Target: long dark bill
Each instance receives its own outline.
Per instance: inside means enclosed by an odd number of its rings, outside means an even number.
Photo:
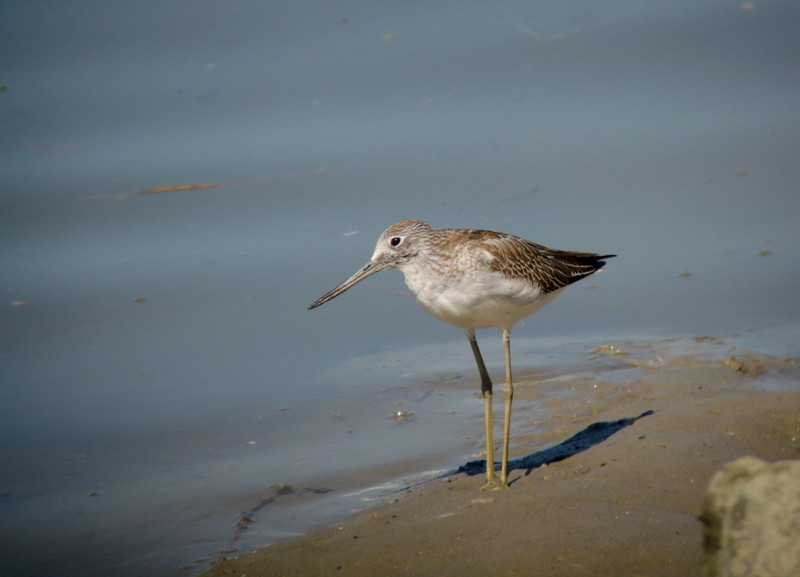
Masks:
[[[370,261],[358,271],[339,285],[321,297],[309,306],[308,310],[314,309],[341,294],[359,282],[378,272],[390,268],[384,264]]]

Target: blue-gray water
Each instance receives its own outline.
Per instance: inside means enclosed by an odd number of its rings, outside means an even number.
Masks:
[[[548,355],[565,369],[584,362],[588,350],[602,342],[736,333],[741,343],[770,354],[798,356],[800,229],[800,5],[792,1],[752,2],[344,2],[145,1],[131,4],[10,0],[0,8],[0,291],[0,569],[4,575],[174,575],[229,546],[239,513],[275,494],[272,485],[333,488],[336,495],[430,468],[459,466],[482,443],[473,362],[464,334],[425,315],[414,303],[391,292],[404,290],[400,273],[384,273],[312,313],[305,307],[368,260],[379,232],[401,218],[422,218],[436,227],[486,228],[510,232],[557,248],[617,253],[603,274],[576,286],[514,331],[515,366],[534,368]],[[261,522],[253,547],[342,513],[334,499],[315,495]],[[488,330],[478,334],[493,370],[502,367],[498,335]],[[199,184],[224,186],[135,195],[138,190]],[[388,417],[399,410],[415,413],[407,423]]]

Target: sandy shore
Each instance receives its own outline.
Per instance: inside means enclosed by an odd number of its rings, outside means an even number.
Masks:
[[[598,381],[590,378],[533,385],[520,378],[516,398],[537,398],[548,406],[545,422],[526,422],[524,413],[515,415],[512,457],[536,450],[526,458],[536,466],[516,468],[511,475],[512,486],[505,490],[481,492],[482,476],[460,473],[415,487],[394,501],[356,514],[335,526],[216,563],[203,576],[237,575],[258,576],[429,576],[514,575],[567,577],[607,575],[685,577],[700,574],[702,563],[702,527],[697,517],[708,480],[723,463],[748,454],[768,460],[800,458],[800,392],[771,390],[772,375],[784,383],[798,380],[794,362],[740,352],[710,361],[687,357],[652,363],[634,380]],[[555,446],[584,430],[583,444],[563,447],[566,459],[545,450]],[[606,351],[615,362],[627,363],[625,351],[612,348]],[[569,389],[569,395],[545,395],[548,388]]]

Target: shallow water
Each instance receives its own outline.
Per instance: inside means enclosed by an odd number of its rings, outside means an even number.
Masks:
[[[355,504],[338,495],[432,469],[456,467],[481,447],[480,405],[471,353],[460,331],[431,319],[406,298],[400,273],[383,273],[312,313],[305,306],[365,263],[381,230],[401,218],[422,218],[436,227],[478,227],[506,231],[558,248],[619,253],[604,273],[573,287],[514,331],[514,362],[519,371],[569,367],[601,372],[589,351],[603,342],[649,341],[674,336],[716,335],[775,356],[798,356],[798,233],[800,124],[797,26],[800,9],[792,3],[697,2],[680,4],[523,2],[435,4],[145,2],[125,7],[92,1],[76,6],[55,2],[9,3],[0,22],[3,65],[0,218],[2,388],[0,392],[0,548],[4,575],[59,571],[61,575],[171,573],[229,547],[239,514],[275,494],[272,485],[335,489],[332,493],[295,495],[284,516],[254,524],[235,546],[248,547],[331,520]],[[491,370],[501,373],[500,341],[494,330],[478,334]],[[138,195],[144,189],[202,184],[223,185]]]

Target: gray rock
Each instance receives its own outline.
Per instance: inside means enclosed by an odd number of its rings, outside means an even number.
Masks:
[[[703,573],[705,577],[800,577],[800,461],[782,461],[771,464],[752,457],[744,457],[726,465],[714,475],[707,490],[701,519],[705,525],[704,541],[706,560]]]

